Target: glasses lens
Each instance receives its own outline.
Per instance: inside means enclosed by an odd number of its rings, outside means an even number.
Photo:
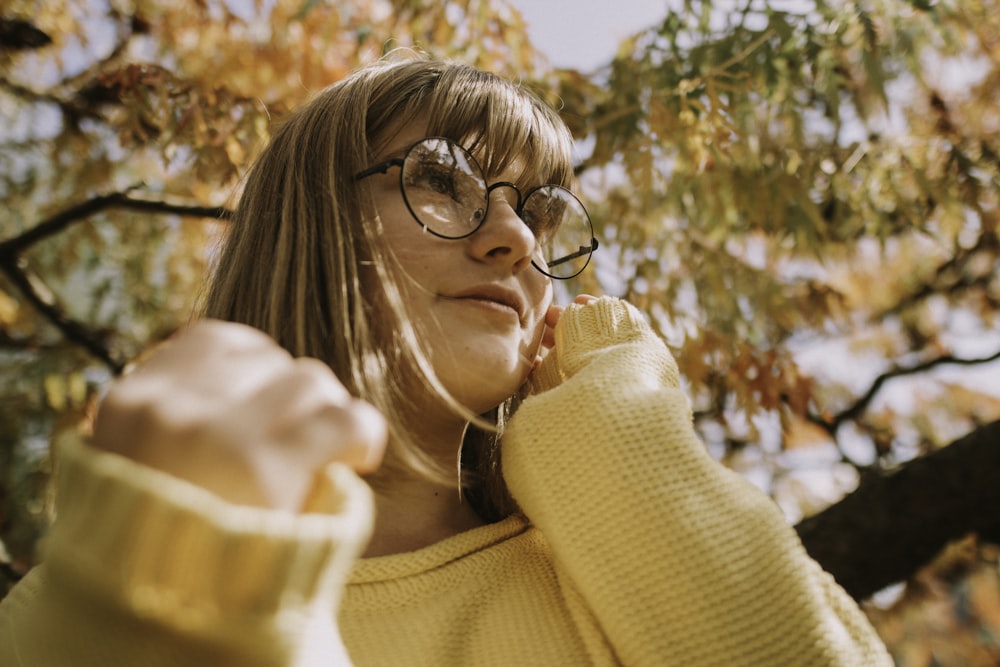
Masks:
[[[522,217],[538,240],[544,261],[537,264],[539,268],[552,277],[563,279],[573,277],[582,272],[589,262],[594,249],[592,224],[584,206],[569,190],[555,185],[544,185],[530,192],[523,205]]]
[[[446,139],[440,138],[429,138],[413,146],[405,157],[402,169],[403,192],[408,206],[418,221],[434,234],[447,238],[462,238],[475,232],[484,220],[487,206],[487,187],[481,169],[469,153],[462,147]]]

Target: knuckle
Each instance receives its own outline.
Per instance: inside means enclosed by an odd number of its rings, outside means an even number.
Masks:
[[[239,357],[247,354],[260,355],[266,354],[281,355],[286,358],[290,358],[289,354],[277,344],[275,340],[262,331],[246,324],[217,320],[204,319],[190,325],[178,338],[185,348],[191,348],[185,352],[195,351],[205,354],[214,354],[222,351],[227,357]]]
[[[338,435],[338,445],[343,458],[351,459],[357,464],[380,459],[388,439],[388,427],[385,417],[374,407],[363,401],[352,401],[349,405],[331,406],[325,413],[330,422],[331,426]]]
[[[348,391],[338,379],[330,367],[321,360],[309,357],[301,357],[294,360],[292,372],[298,376],[299,380],[309,385],[309,389],[319,392],[325,399],[340,402],[350,398]]]
[[[342,434],[345,441],[362,443],[378,441],[386,431],[385,419],[379,412],[368,403],[361,401],[352,401],[347,404],[328,405],[323,411],[324,417],[334,424]]]

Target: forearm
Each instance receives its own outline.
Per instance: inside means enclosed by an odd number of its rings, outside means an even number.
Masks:
[[[563,383],[525,401],[505,437],[504,464],[509,486],[531,520],[543,531],[574,586],[579,588],[625,664],[781,664],[792,655],[796,664],[869,664],[873,636],[859,611],[831,597],[824,575],[807,557],[775,505],[744,480],[713,461],[693,432],[687,397],[677,387],[676,370],[667,350],[625,305],[602,303],[598,309],[574,311],[555,347],[566,353]],[[590,335],[603,339],[597,347],[575,338]]]

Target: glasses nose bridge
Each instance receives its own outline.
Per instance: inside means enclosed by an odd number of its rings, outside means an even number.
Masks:
[[[516,204],[514,208],[515,213],[520,217],[522,213],[523,201],[523,196],[521,191],[514,183],[507,181],[501,181],[486,185],[486,189],[487,201],[495,190],[506,187],[513,190],[516,195]]]

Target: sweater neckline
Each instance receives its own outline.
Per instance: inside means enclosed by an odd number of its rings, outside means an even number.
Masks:
[[[415,575],[445,566],[450,563],[491,547],[524,533],[530,525],[523,515],[515,514],[495,523],[476,527],[414,551],[359,559],[355,564],[348,580],[349,584],[371,583]]]

